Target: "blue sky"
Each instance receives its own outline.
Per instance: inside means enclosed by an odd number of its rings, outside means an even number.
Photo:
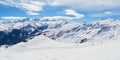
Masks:
[[[113,18],[120,19],[120,0],[93,0],[95,1],[91,0],[0,0],[0,21],[13,20],[19,19],[23,19],[27,17],[31,18],[48,19],[66,19],[76,21],[88,22],[96,20],[103,18]]]

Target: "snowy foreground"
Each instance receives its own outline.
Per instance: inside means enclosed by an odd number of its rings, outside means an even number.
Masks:
[[[10,47],[6,49],[7,48],[0,48],[0,60],[120,60],[120,40],[111,40],[106,42],[102,42],[98,44],[97,42],[92,43],[88,42],[82,44],[68,43],[60,42],[52,40],[44,36],[40,35],[41,36],[38,36],[31,40],[26,43],[20,43],[14,46]]]

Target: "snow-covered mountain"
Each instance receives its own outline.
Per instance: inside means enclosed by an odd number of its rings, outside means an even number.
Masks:
[[[30,39],[34,36],[42,34],[42,31],[46,29],[49,29],[58,28],[67,23],[67,22],[62,20],[58,21],[53,20],[47,21],[49,20],[45,21],[47,20],[32,19],[27,19],[29,18],[26,19],[14,21],[11,21],[3,23],[0,24],[0,45],[11,45],[16,44],[20,42],[26,42],[27,40],[25,39]]]
[[[87,23],[69,22],[65,20],[50,20],[32,19],[22,19],[24,20],[20,20],[2,23],[0,25],[0,60],[120,60],[120,46],[119,48],[120,42],[120,20],[111,19],[101,20],[94,22]],[[81,43],[83,44],[80,44]],[[14,46],[11,46],[12,45]],[[9,46],[11,47],[8,47]]]
[[[56,40],[61,41],[80,43],[91,41],[97,41],[95,40],[100,41],[102,42],[104,40],[112,40],[116,39],[115,40],[120,38],[120,31],[119,33],[120,27],[120,21],[118,20],[112,19],[108,18],[110,19],[102,20],[98,21],[89,23],[70,23],[66,24],[60,28],[54,29],[48,29],[44,30],[44,35]]]
[[[16,45],[10,47],[6,49],[7,48],[1,47],[0,50],[0,60],[120,60],[120,46],[119,48],[120,44],[120,40],[112,40],[105,42],[101,43],[103,44],[98,44],[94,45],[90,43],[79,44],[71,43],[67,43],[63,42],[55,41],[45,36],[41,35],[40,35],[38,36],[37,36],[29,41],[24,43],[23,42]]]
[[[110,19],[100,20],[95,22],[85,23],[69,22],[65,20],[52,20],[44,19],[46,20],[40,19],[30,19],[28,18],[26,19],[14,21],[11,21],[3,23],[0,24],[0,45],[13,45],[21,42],[25,42],[29,40],[38,35],[43,35],[47,37],[48,37],[53,40],[65,42],[82,43],[86,42],[97,41],[101,42],[105,40],[112,40],[119,39],[120,34],[119,29],[120,31],[120,21],[118,20],[112,19],[108,18]]]

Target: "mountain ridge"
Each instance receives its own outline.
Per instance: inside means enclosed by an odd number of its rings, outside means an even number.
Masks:
[[[0,24],[0,35],[1,33],[0,40],[0,45],[12,45],[22,42],[26,42],[30,40],[28,39],[31,39],[36,36],[41,34],[54,40],[59,41],[67,42],[80,43],[89,42],[87,41],[101,40],[105,39],[107,40],[118,39],[120,35],[119,33],[120,27],[120,22],[119,20],[111,19],[110,18],[105,20],[102,20],[90,23],[78,23],[76,22],[72,23],[65,20],[50,20],[46,19],[48,20],[34,19],[27,19],[29,18],[26,19],[15,21],[10,22],[6,23]],[[6,29],[1,29],[4,27],[6,27]]]

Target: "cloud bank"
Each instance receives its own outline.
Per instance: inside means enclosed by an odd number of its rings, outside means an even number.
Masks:
[[[120,6],[120,0],[0,0],[0,4],[11,6],[16,7],[22,9],[28,13],[28,15],[39,15],[39,12],[43,10],[46,6],[56,6],[54,7],[61,6],[65,6],[70,8],[73,9],[80,10],[78,9],[87,10],[103,10],[112,9],[119,8]]]
[[[16,20],[25,19],[27,17],[23,17],[15,16],[4,16],[6,17],[2,17],[2,19],[7,20]]]
[[[67,19],[79,19],[84,18],[87,13],[88,15],[86,16],[94,17],[107,16],[116,15],[120,15],[120,13],[117,13],[111,10],[119,10],[120,8],[120,0],[0,0],[0,6],[1,4],[4,5],[18,8],[26,12],[26,15],[38,16],[39,15],[40,17],[40,14],[45,8],[50,7],[56,8],[57,7],[63,6],[67,9],[63,10],[65,16],[58,16],[60,15],[52,16],[45,17],[43,18],[48,18],[53,19],[51,18],[58,19],[64,18]],[[85,11],[86,14],[84,14],[76,11]],[[98,13],[94,13],[94,11],[96,12]],[[92,14],[91,12],[92,10]],[[90,11],[90,15],[89,13]],[[71,16],[73,17],[70,17]]]

